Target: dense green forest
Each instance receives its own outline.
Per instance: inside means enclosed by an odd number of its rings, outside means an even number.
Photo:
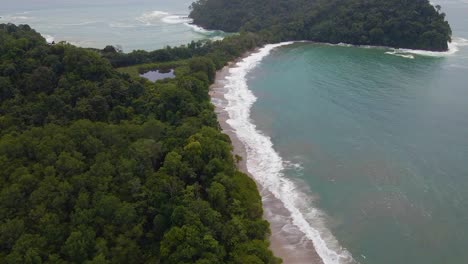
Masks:
[[[375,45],[426,50],[443,51],[448,49],[447,42],[451,42],[451,29],[445,18],[445,14],[441,12],[440,6],[433,7],[428,0],[199,0],[192,4],[190,17],[194,20],[194,23],[208,29],[218,29],[230,32],[245,31],[261,33],[272,41],[305,40],[334,43],[345,43],[361,45]]]
[[[268,248],[269,225],[262,217],[261,200],[255,184],[248,176],[237,171],[228,136],[221,133],[207,91],[216,70],[245,51],[262,44],[254,34],[242,34],[217,42],[195,43],[175,49],[169,48],[151,53],[120,54],[111,47],[99,52],[62,43],[50,45],[30,27],[1,24],[0,29],[0,263],[195,263],[200,264],[223,263],[281,263]],[[111,65],[131,65],[143,62],[160,62],[185,59],[177,64],[176,78],[154,83],[116,71]]]

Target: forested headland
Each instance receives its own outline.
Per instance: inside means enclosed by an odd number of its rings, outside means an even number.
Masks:
[[[451,29],[440,6],[432,6],[428,0],[264,0],[199,0],[192,4],[190,16],[196,25],[209,29],[216,29],[228,32],[237,32],[241,31],[256,32],[268,37],[270,42],[275,42],[295,40],[306,40],[331,43],[344,43],[360,45],[372,45],[438,51],[444,51],[448,49],[447,42],[451,41]]]
[[[305,39],[335,43],[341,42],[436,50],[445,50],[451,33],[443,13],[431,6],[427,0],[407,1],[355,0],[351,1],[259,0],[201,0],[193,4],[191,16],[196,24],[209,28],[241,33],[216,41],[201,41],[178,47],[169,47],[154,51],[136,51],[126,54],[109,46],[102,50],[84,49],[66,43],[48,44],[41,35],[26,25],[0,24],[0,263],[231,263],[281,263],[268,248],[269,225],[262,217],[261,198],[252,179],[237,170],[229,137],[221,133],[208,93],[209,85],[213,83],[216,71],[245,52],[271,42]],[[153,83],[115,68],[128,66],[138,70],[174,68],[177,77]]]
[[[269,225],[262,217],[262,204],[255,183],[246,175],[237,170],[229,137],[221,133],[208,93],[209,85],[213,82],[215,71],[243,53],[263,43],[255,34],[241,34],[216,42],[194,42],[189,45],[152,52],[119,53],[111,46],[101,51],[79,48],[66,43],[48,44],[43,37],[26,25],[0,24],[0,263],[195,263],[200,264],[223,263],[281,263],[268,248]],[[117,71],[113,66],[132,65],[145,62],[172,63],[176,70],[176,78],[155,83]]]

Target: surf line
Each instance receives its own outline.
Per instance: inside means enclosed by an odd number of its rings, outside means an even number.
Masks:
[[[270,138],[257,129],[250,117],[251,108],[257,99],[247,85],[247,74],[275,49],[295,42],[283,42],[281,43],[267,45],[238,62],[235,67],[229,69],[229,73],[226,78],[224,98],[228,101],[225,110],[228,114],[227,124],[231,126],[236,135],[245,147],[247,170],[261,186],[267,190],[283,203],[284,207],[289,211],[293,223],[314,245],[316,252],[325,264],[334,264],[353,263],[354,261],[351,255],[347,250],[340,246],[338,241],[326,227],[322,212],[310,204],[304,204],[306,194],[301,192],[294,182],[284,177],[283,172],[285,168],[283,160],[274,149]]]

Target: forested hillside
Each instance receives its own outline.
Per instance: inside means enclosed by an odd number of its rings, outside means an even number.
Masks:
[[[255,36],[245,34],[214,44],[210,43],[179,48],[188,58],[197,53],[206,55],[189,59],[180,68],[175,79],[154,83],[119,73],[99,53],[63,43],[48,45],[40,35],[28,27],[2,24],[0,28],[0,263],[280,263],[269,251],[267,237],[270,225],[262,219],[261,201],[254,182],[244,174],[237,171],[232,155],[229,138],[220,132],[213,108],[209,101],[208,88],[216,71],[228,60],[257,45]],[[135,58],[127,55],[117,56],[111,51],[107,56],[122,60]]]
[[[445,14],[440,11],[440,6],[435,7],[430,4],[428,0],[284,0],[199,0],[190,6],[192,10],[190,16],[196,24],[208,29],[218,29],[230,32],[244,31],[261,32],[273,41],[298,40],[308,40],[333,43],[345,43],[363,45],[375,45],[439,51],[448,50],[447,42],[451,41],[451,29],[445,18]]]

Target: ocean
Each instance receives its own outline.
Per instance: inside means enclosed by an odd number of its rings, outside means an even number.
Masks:
[[[306,43],[287,43],[268,45],[239,63],[229,71],[223,92],[225,100],[213,102],[228,112],[227,122],[245,147],[247,168],[263,189],[282,203],[289,216],[277,216],[276,221],[286,221],[281,232],[302,235],[291,247],[302,251],[311,240],[324,264],[345,263],[381,264],[408,263],[415,264],[468,263],[468,109],[468,0],[441,0],[436,3],[441,5],[453,29],[453,41],[448,52],[441,53],[368,47]],[[51,41],[66,41],[84,47],[102,48],[108,45],[120,46],[126,53],[136,49],[153,50],[169,45],[182,45],[194,40],[221,38],[224,34],[191,26],[187,17],[190,0],[134,0],[73,1],[69,0],[20,0],[12,1],[0,0],[0,23],[29,24]],[[271,208],[265,207],[266,214],[273,218]]]
[[[190,24],[191,20],[187,18],[189,12],[190,0],[102,0],[98,1],[86,0],[77,1],[73,0],[17,0],[13,1],[5,0],[0,0],[0,23],[28,24],[43,35],[50,42],[66,41],[78,46],[103,49],[106,45],[113,45],[120,48],[125,52],[130,52],[134,50],[146,50],[150,51],[168,46],[177,46],[186,44],[193,40],[211,39],[215,40],[223,37],[225,33],[218,31],[208,31]]]
[[[307,43],[285,43],[267,46],[240,62],[226,78],[225,102],[219,102],[230,115],[227,121],[246,148],[248,169],[260,185],[282,201],[289,212],[294,226],[285,225],[286,233],[303,232],[303,239],[292,245],[301,251],[307,241],[311,240],[324,263],[373,263],[382,264],[409,263],[413,264],[468,263],[468,99],[468,3],[461,1],[439,1],[453,28],[453,41],[448,52],[440,53],[370,47],[354,47],[346,44],[334,45]]]

